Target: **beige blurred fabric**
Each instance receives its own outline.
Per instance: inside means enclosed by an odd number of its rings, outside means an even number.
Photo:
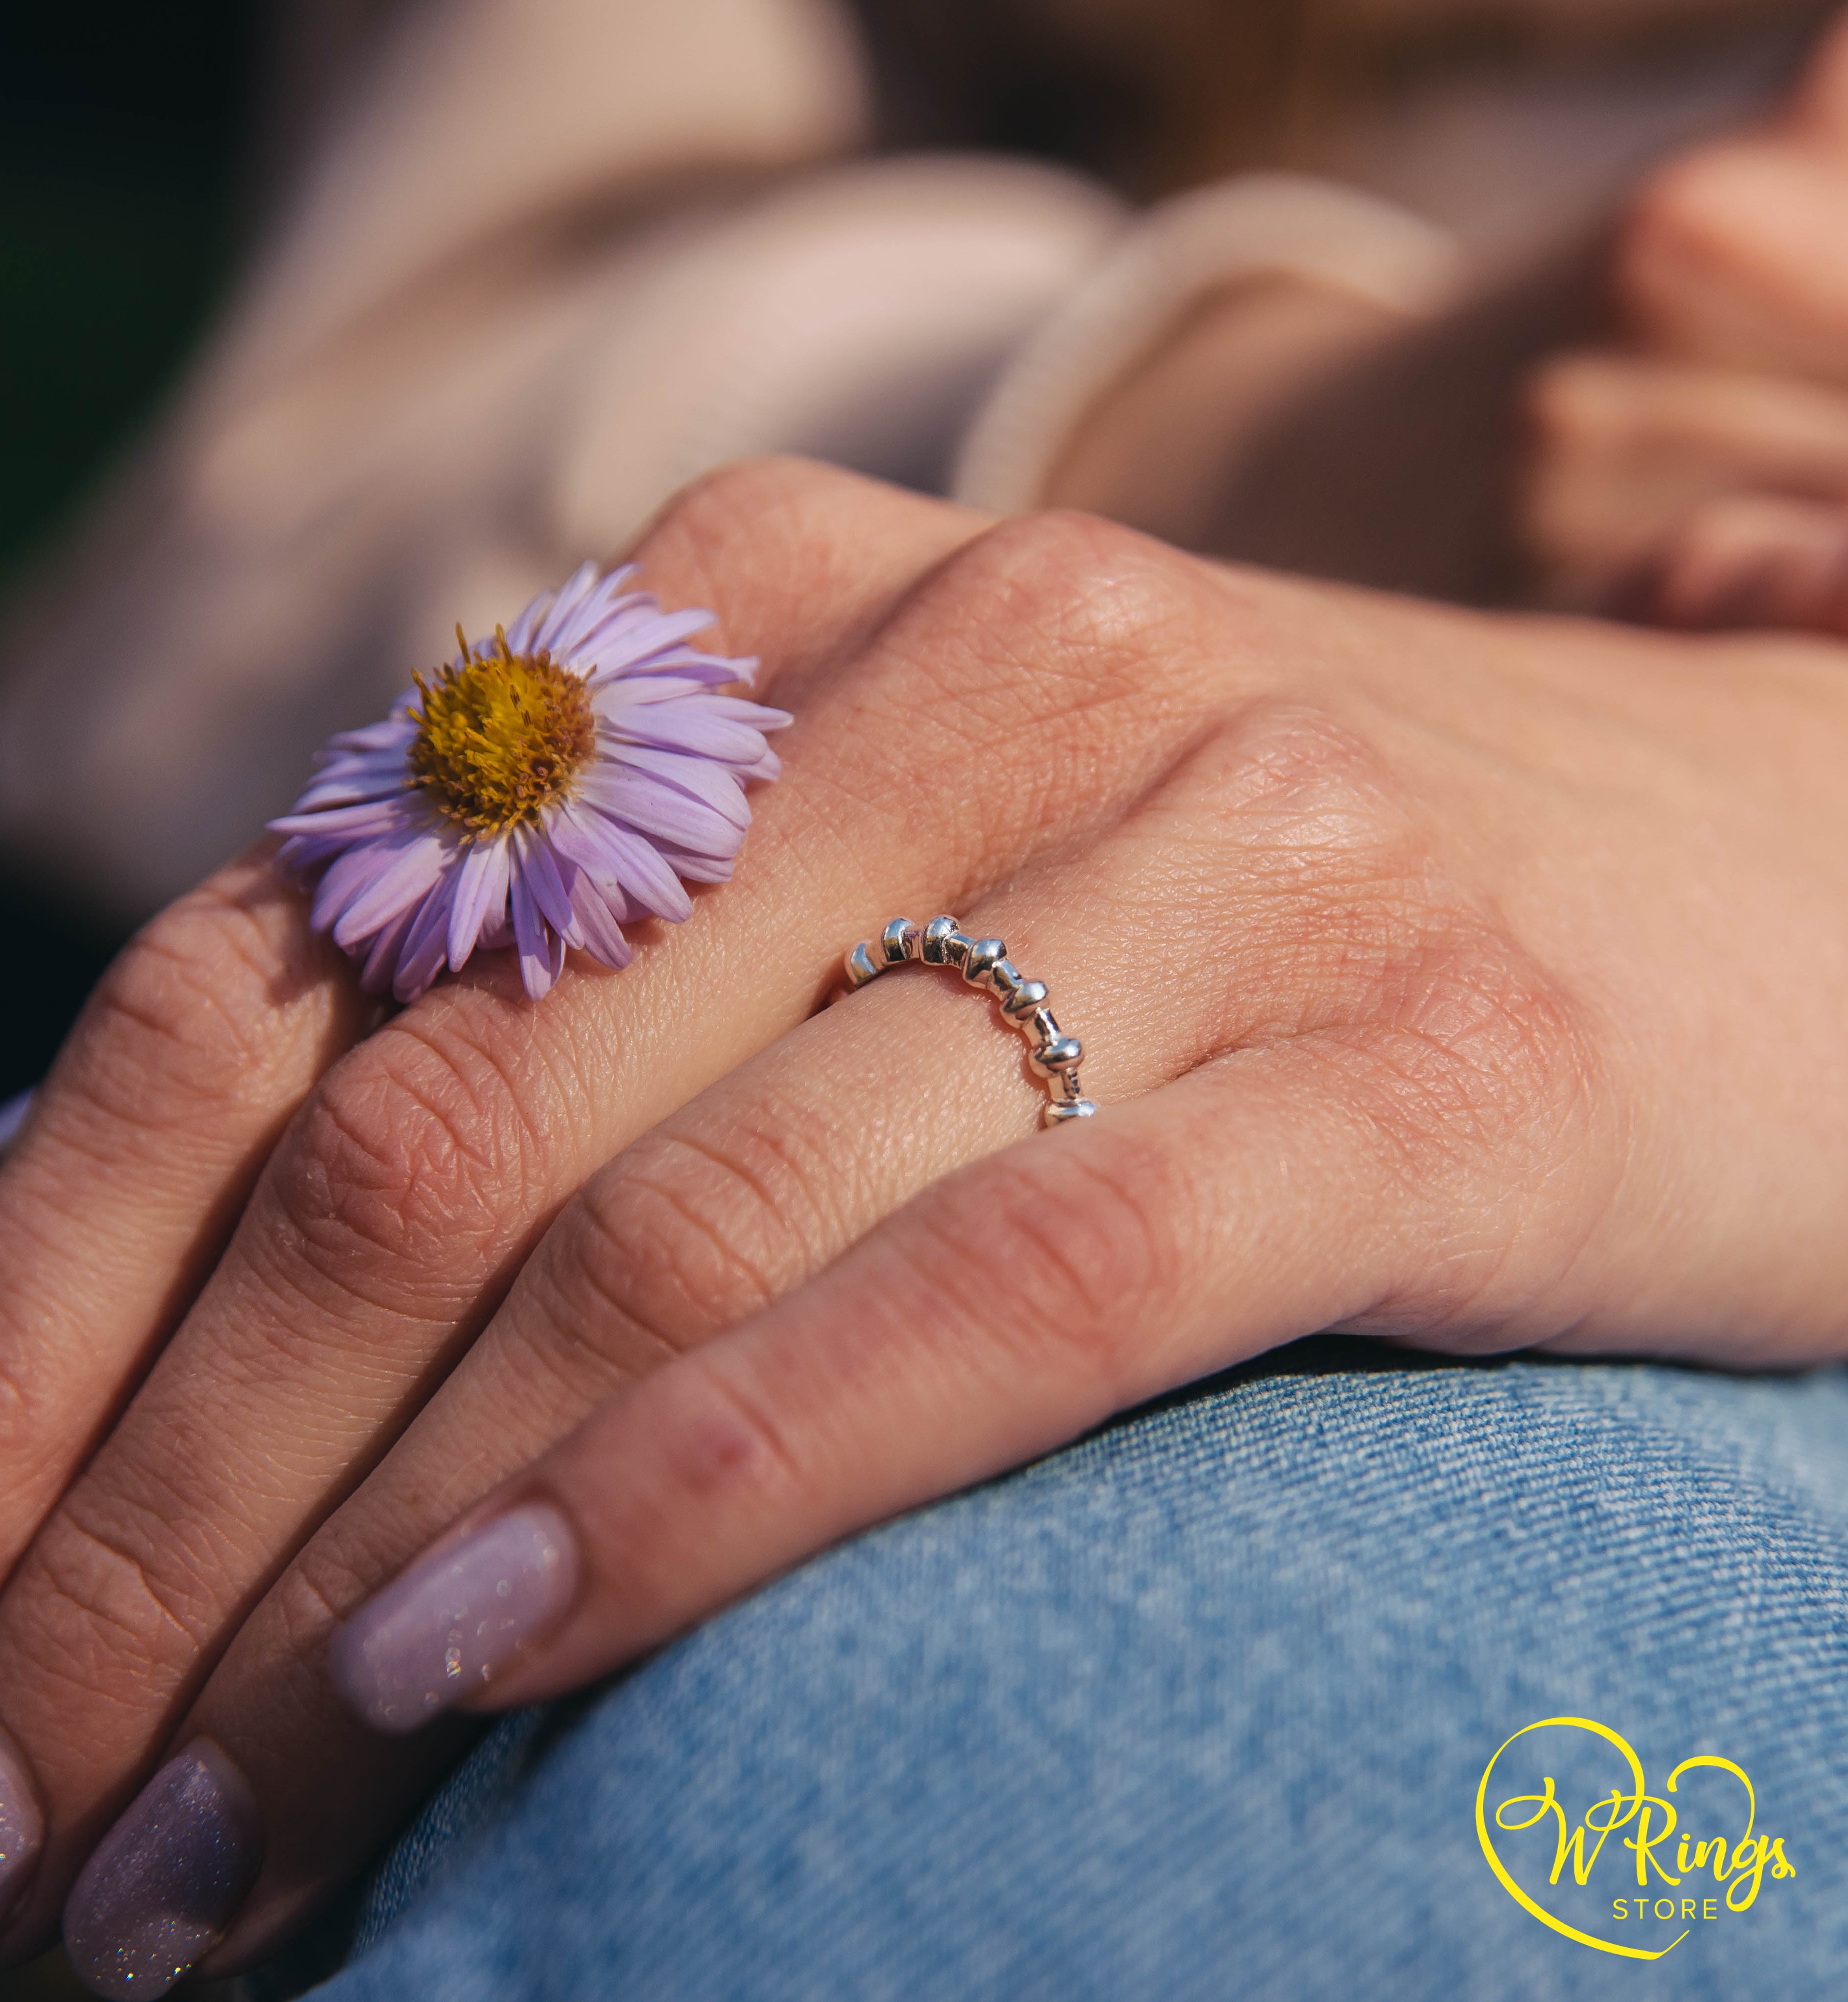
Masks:
[[[615,553],[679,483],[742,453],[794,450],[1002,508],[1077,501],[1200,547],[1462,596],[1491,590],[1495,560],[1470,539],[1485,514],[1484,418],[1572,290],[1555,252],[1647,157],[1773,89],[1815,5],[1752,0],[315,0],[297,9],[266,162],[281,191],[242,284],[175,404],[0,632],[0,845],[110,920],[134,919],[200,877],[292,797],[322,738],[369,718],[442,651],[454,622],[481,631],[583,559]],[[1140,113],[1079,131],[1062,166],[971,150],[1009,63],[1054,82],[1089,65],[1125,82]],[[1679,19],[1700,33],[1665,68],[1637,40]],[[1222,179],[1227,164],[1293,167],[1289,177]],[[1138,215],[1124,197],[1198,185]],[[937,82],[905,110],[892,78]]]

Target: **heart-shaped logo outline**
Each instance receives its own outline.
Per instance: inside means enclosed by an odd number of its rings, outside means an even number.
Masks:
[[[1688,1928],[1663,1948],[1648,1949],[1610,1941],[1581,1930],[1546,1910],[1515,1882],[1494,1850],[1485,1810],[1489,1784],[1498,1761],[1509,1746],[1532,1732],[1562,1726],[1590,1732],[1612,1745],[1623,1756],[1634,1783],[1629,1798],[1640,1805],[1646,1795],[1646,1779],[1641,1760],[1621,1734],[1595,1720],[1575,1716],[1559,1716],[1538,1720],[1514,1732],[1492,1755],[1479,1781],[1475,1807],[1476,1831],[1484,1856],[1498,1882],[1520,1906],[1550,1929],[1594,1950],[1646,1962],[1661,1959],[1687,1936]],[[1666,1790],[1675,1792],[1680,1774],[1693,1767],[1714,1767],[1734,1774],[1746,1789],[1749,1815],[1742,1843],[1750,1841],[1756,1822],[1756,1792],[1746,1772],[1733,1761],[1715,1755],[1702,1754],[1682,1760],[1666,1778]],[[1615,1819],[1610,1826],[1623,1825]]]

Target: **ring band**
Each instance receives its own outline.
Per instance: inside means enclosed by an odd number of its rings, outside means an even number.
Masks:
[[[956,918],[943,914],[922,928],[905,918],[894,918],[884,926],[877,942],[858,943],[844,956],[846,986],[835,998],[857,990],[894,967],[912,963],[944,967],[960,972],[966,982],[997,999],[1003,1020],[1027,1038],[1030,1067],[1045,1083],[1048,1096],[1041,1123],[1048,1127],[1095,1114],[1097,1108],[1082,1092],[1078,1073],[1083,1048],[1077,1039],[1064,1034],[1047,1005],[1047,990],[1043,983],[1024,978],[1008,959],[1006,943],[998,938],[970,939],[960,930]]]

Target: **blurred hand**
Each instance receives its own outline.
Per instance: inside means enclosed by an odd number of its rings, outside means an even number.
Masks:
[[[576,971],[536,1009],[497,971],[439,989],[320,1072],[361,1022],[258,873],[157,923],[78,1031],[0,1188],[6,1259],[29,1279],[0,1309],[0,1372],[16,1391],[4,1465],[17,1567],[0,1606],[0,1711],[42,1803],[45,1836],[6,1945],[37,1944],[97,1837],[162,1758],[205,1740],[187,1817],[129,1815],[71,1903],[78,1963],[107,1981],[152,1937],[127,1887],[206,1828],[225,1875],[191,1945],[221,1969],[260,1957],[364,1858],[455,1749],[456,1720],[389,1741],[366,1732],[334,1690],[334,1631],[458,1516],[465,1537],[352,1624],[339,1656],[349,1697],[399,1727],[462,1693],[489,1707],[574,1687],[855,1529],[1034,1456],[1156,1392],[1331,1324],[1449,1348],[1651,1351],[1752,1366],[1843,1352],[1848,1100],[1838,1004],[1848,973],[1848,683],[1835,647],[1772,639],[1702,643],[1554,622],[1495,619],[1219,568],[1082,517],[980,519],[814,468],[769,465],[721,475],[676,504],[640,553],[653,588],[717,606],[727,644],[758,652],[797,724],[735,881],[617,977]],[[818,1015],[843,947],[891,916],[947,910],[1048,984],[1102,1116],[1043,1133],[1019,1044],[953,975],[905,970]],[[487,1578],[486,1642],[444,1601]],[[191,1184],[152,1175],[173,1127]]]
[[[1523,501],[1526,537],[1550,602],[1689,627],[1771,626],[1848,633],[1848,20],[1824,40],[1790,103],[1763,127],[1678,156],[1651,178],[1630,208],[1615,246],[1613,278],[1626,342],[1612,351],[1564,356],[1539,371],[1531,395],[1535,451]]]

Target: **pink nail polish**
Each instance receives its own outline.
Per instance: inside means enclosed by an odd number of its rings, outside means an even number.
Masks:
[[[0,1920],[4,1920],[32,1872],[43,1842],[43,1818],[23,1760],[6,1733],[0,1732]]]
[[[382,1732],[410,1732],[483,1686],[559,1624],[576,1595],[580,1565],[574,1535],[558,1510],[537,1502],[514,1510],[423,1557],[361,1608],[336,1637],[331,1658],[334,1681],[343,1698],[364,1720]]]

